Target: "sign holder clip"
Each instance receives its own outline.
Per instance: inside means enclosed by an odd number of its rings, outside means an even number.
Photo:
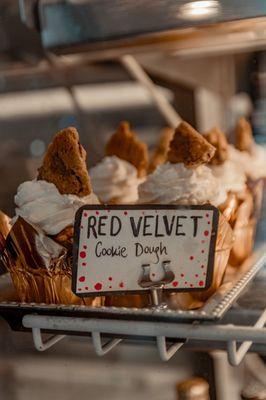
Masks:
[[[151,297],[154,309],[157,310],[167,309],[167,304],[161,302],[162,297],[162,293],[165,286],[170,283],[174,280],[175,276],[173,272],[170,267],[171,260],[166,260],[162,262],[162,268],[164,272],[164,275],[162,279],[158,281],[152,281],[150,277],[150,264],[143,264],[142,267],[143,272],[139,280],[139,285],[143,288],[149,288],[151,292]],[[163,361],[168,361],[183,345],[185,341],[174,343],[167,349],[166,336],[157,336],[156,338],[157,346],[160,357]]]

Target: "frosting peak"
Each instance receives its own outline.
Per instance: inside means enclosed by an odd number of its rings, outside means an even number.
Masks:
[[[137,169],[130,163],[115,156],[106,157],[93,168],[90,171],[90,175],[93,188],[95,192],[102,202],[109,202],[110,200],[114,200],[118,203],[124,204],[137,202],[138,196],[138,186],[141,181],[137,176]]]
[[[24,218],[29,222],[40,227],[46,234],[53,235],[57,234],[65,228],[74,224],[74,219],[76,211],[82,206],[86,204],[100,204],[94,193],[89,194],[88,196],[80,197],[74,195],[60,194],[55,185],[42,180],[34,180],[22,183],[18,188],[17,193],[15,196],[16,212],[16,217],[13,218],[13,223],[17,216]]]
[[[208,203],[208,202],[216,206],[222,204],[226,199],[226,193],[219,180],[214,177],[211,170],[207,166],[201,165],[194,169],[186,168],[184,164],[180,163],[174,164],[167,163],[159,166],[152,174],[148,176],[146,181],[139,186],[139,203],[172,204],[190,204],[194,205]]]
[[[226,191],[227,192],[239,193],[244,191],[246,187],[246,178],[245,171],[241,167],[241,166],[230,160],[226,160],[223,164],[217,165],[212,165],[211,168],[213,173],[215,177],[221,180],[221,183]]]
[[[246,174],[251,179],[255,180],[266,177],[266,148],[260,145],[254,143],[251,150],[251,154],[246,151],[239,151],[234,147],[230,145],[229,148],[229,159],[241,168]]]

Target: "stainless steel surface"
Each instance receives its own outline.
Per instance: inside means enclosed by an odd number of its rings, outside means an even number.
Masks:
[[[85,52],[93,59],[111,58],[134,53],[166,49],[171,50],[190,50],[194,42],[194,51],[205,46],[207,51],[210,44],[214,52],[222,46],[222,51],[239,48],[261,48],[266,43],[264,30],[259,28],[257,32],[257,25],[251,22],[247,30],[245,21],[251,18],[264,17],[266,13],[265,4],[259,0],[249,2],[245,0],[219,0],[197,1],[191,2],[187,0],[156,0],[151,3],[149,0],[118,0],[112,1],[104,0],[100,2],[96,0],[72,1],[63,2],[59,0],[20,0],[20,6],[21,18],[28,27],[39,29],[43,45],[54,52],[67,54]],[[234,26],[230,25],[233,20]]]

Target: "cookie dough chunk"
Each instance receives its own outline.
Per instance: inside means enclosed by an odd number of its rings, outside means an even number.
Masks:
[[[73,226],[69,226],[64,229],[56,235],[53,235],[52,237],[56,242],[69,249],[70,250],[72,250],[74,233],[74,228]]]
[[[111,156],[115,155],[121,159],[125,160],[135,166],[138,172],[138,176],[142,177],[146,175],[148,167],[148,152],[147,145],[140,140],[138,138],[136,134],[130,130],[129,123],[125,122],[121,122],[117,130],[111,137],[106,146],[106,155]]]
[[[243,117],[238,120],[235,130],[236,140],[236,148],[241,151],[245,151],[249,153],[251,153],[254,141],[253,137],[252,130],[250,123],[244,118]]]
[[[170,148],[168,154],[168,161],[171,163],[184,163],[187,167],[192,168],[196,167],[203,164],[208,163],[213,157],[215,153],[215,148],[200,134],[190,125],[186,122],[182,121],[175,130],[175,134],[173,139],[170,144]]]
[[[211,159],[210,164],[215,165],[219,165],[224,163],[228,158],[228,144],[227,139],[225,135],[219,128],[215,127],[203,135],[206,140],[216,148],[215,156]]]
[[[92,190],[86,164],[86,152],[79,142],[79,136],[77,131],[73,126],[60,131],[55,135],[51,144],[49,145],[42,164],[38,171],[38,180],[43,180],[55,184],[55,185],[61,194],[73,194],[82,197],[90,194]]]

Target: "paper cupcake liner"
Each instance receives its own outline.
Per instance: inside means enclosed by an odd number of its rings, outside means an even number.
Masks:
[[[261,212],[263,197],[263,192],[265,181],[264,179],[253,180],[249,179],[247,183],[249,189],[253,197],[254,203],[254,213],[253,217],[259,220]]]
[[[262,187],[261,183],[257,183],[259,184],[254,185],[253,190],[248,189],[239,199],[239,203],[235,218],[231,223],[234,235],[234,243],[231,251],[229,260],[229,264],[235,267],[239,266],[249,257],[253,250],[257,223],[258,218],[259,214],[259,210],[261,206],[262,196]]]
[[[215,251],[214,263],[213,272],[213,276],[211,286],[206,290],[192,293],[192,298],[204,302],[221,286],[228,262],[228,261],[233,244],[234,241],[232,229],[223,214],[220,213]]]
[[[8,235],[11,228],[10,223],[10,218],[5,214],[1,211],[0,212],[0,255],[4,250],[5,246],[6,238]],[[0,275],[5,273],[7,272],[6,265],[3,258],[1,256],[0,259]]]
[[[238,267],[250,256],[253,250],[257,223],[256,219],[251,219],[246,225],[238,228],[236,226],[233,231],[234,233],[234,243],[232,249],[230,253],[229,263],[231,266]]]
[[[10,273],[12,280],[18,296],[21,302],[28,302],[52,304],[64,304],[87,305],[97,306],[102,304],[102,297],[92,298],[93,297],[84,298],[80,298],[73,293],[71,289],[72,279],[72,258],[64,247],[60,245],[34,227],[22,218],[19,218],[13,226],[6,240],[5,256],[7,269]]]
[[[43,270],[31,271],[14,267],[10,269],[10,273],[12,280],[20,301],[23,302],[28,302],[52,304],[64,304],[101,306],[102,302],[101,298],[80,298],[73,293],[71,289],[71,269],[68,271],[57,268],[53,271],[47,271]]]

